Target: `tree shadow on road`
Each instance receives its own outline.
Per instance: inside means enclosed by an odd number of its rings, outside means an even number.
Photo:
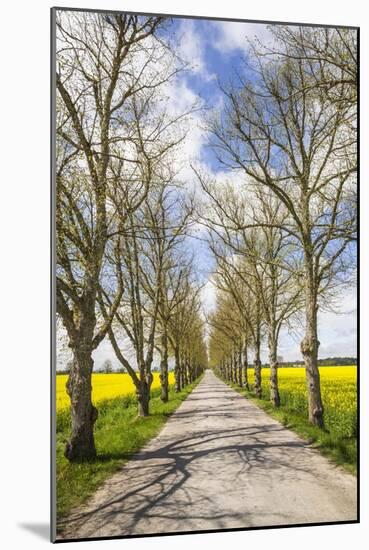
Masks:
[[[255,476],[277,466],[283,484],[283,476],[293,479],[298,471],[316,476],[316,472],[310,472],[307,458],[300,463],[297,459],[291,465],[291,449],[301,449],[307,446],[306,442],[287,436],[290,432],[275,422],[242,428],[209,430],[192,433],[174,442],[162,440],[162,445],[152,450],[143,450],[136,454],[118,475],[110,479],[107,483],[109,498],[105,498],[103,503],[95,505],[91,504],[82,512],[78,511],[59,522],[59,529],[63,536],[73,538],[73,533],[83,524],[88,525],[89,536],[93,536],[95,530],[106,531],[106,535],[110,534],[109,530],[114,522],[122,523],[120,535],[134,534],[136,525],[146,517],[161,519],[189,520],[193,522],[200,520],[211,520],[215,529],[225,528],[229,518],[235,521],[235,513],[231,516],[220,509],[218,504],[189,482],[196,465],[205,458],[206,462],[200,463],[205,476],[209,476],[209,483],[212,476],[216,475],[217,465],[228,453],[239,465],[237,477],[241,476],[248,472]],[[267,434],[273,433],[273,438],[279,431],[280,438],[276,441],[268,441]],[[212,412],[205,409],[195,413],[208,415]],[[240,520],[246,523],[247,519],[243,510]],[[175,414],[186,416],[186,411]],[[122,472],[127,481],[125,485]],[[222,411],[223,416],[228,412]]]

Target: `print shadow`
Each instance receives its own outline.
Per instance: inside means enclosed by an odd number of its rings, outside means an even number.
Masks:
[[[19,527],[34,534],[40,538],[49,541],[50,539],[50,528],[49,524],[45,523],[19,523],[18,526]]]

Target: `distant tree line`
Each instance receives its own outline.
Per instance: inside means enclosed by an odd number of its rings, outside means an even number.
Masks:
[[[322,359],[318,359],[318,366],[352,366],[357,365],[357,357],[329,357]],[[304,367],[304,360],[297,360],[295,361],[278,361],[278,367],[281,368],[286,367],[290,368],[297,367]],[[270,363],[262,364],[262,368],[270,368]]]

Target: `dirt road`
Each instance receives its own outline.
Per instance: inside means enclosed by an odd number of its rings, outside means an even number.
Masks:
[[[281,425],[215,377],[211,371],[207,371],[199,385],[170,419],[160,434],[99,489],[86,505],[69,516],[58,538],[80,538],[205,530],[259,526],[314,523],[356,519],[356,479],[333,465],[292,432]]]

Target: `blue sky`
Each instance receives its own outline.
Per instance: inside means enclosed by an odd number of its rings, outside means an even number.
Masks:
[[[245,69],[244,61],[247,57],[247,39],[257,38],[264,44],[271,41],[272,37],[266,25],[183,19],[174,19],[174,30],[180,42],[180,50],[183,57],[190,62],[193,68],[180,77],[190,92],[203,100],[206,109],[221,108],[221,93],[217,82],[225,83],[235,77],[237,69],[241,67]],[[339,355],[356,356],[356,288],[351,292],[346,292],[338,306],[336,312],[320,312],[319,319],[320,357]],[[286,360],[301,359],[299,347],[303,332],[303,327],[296,327],[290,332],[286,329],[281,333],[279,354]],[[200,242],[193,242],[192,246],[195,252],[200,279],[204,281],[210,276],[213,263],[206,245]],[[203,165],[207,165],[213,173],[224,171],[224,166],[220,165],[208,145],[205,137],[198,144],[197,156]],[[210,281],[205,286],[203,294],[204,308],[209,309],[213,308],[215,292]],[[264,346],[263,359],[267,358],[267,351]]]
[[[189,90],[197,96],[203,103],[205,111],[220,107],[222,100],[222,94],[219,88],[219,83],[223,85],[236,77],[236,71],[242,65],[245,70],[244,61],[247,57],[247,37],[251,39],[256,36],[265,41],[271,35],[264,25],[190,19],[174,19],[172,30],[179,44],[180,55],[191,65],[188,70],[180,76]],[[204,143],[203,148],[199,153],[203,162],[209,165],[214,172],[224,169],[217,161],[211,149]]]
[[[184,167],[181,172],[181,179],[186,182],[190,181],[194,182],[194,175],[190,167],[190,161],[198,162],[215,175],[224,171],[224,166],[219,164],[214,154],[207,145],[208,138],[203,129],[203,117],[208,109],[220,110],[222,106],[222,96],[217,82],[225,83],[233,77],[247,55],[247,39],[257,38],[264,44],[271,40],[271,35],[265,24],[234,23],[230,22],[184,19],[174,18],[171,30],[178,44],[181,57],[189,64],[188,70],[180,74],[168,90],[169,96],[174,109],[186,109],[196,101],[200,101],[205,111],[194,114],[183,155]],[[320,357],[339,355],[356,356],[356,290],[345,293],[339,306],[341,313],[320,313],[319,320]],[[211,281],[213,261],[206,244],[200,240],[190,239],[188,245],[194,253],[199,280],[205,285],[202,292],[204,310],[210,311],[214,306],[215,291]],[[279,354],[286,360],[302,359],[299,349],[303,331],[302,327],[295,327],[291,334],[286,329],[281,333]],[[96,369],[108,358],[111,359],[114,366],[119,366],[107,339],[94,353]],[[267,358],[267,350],[264,345],[262,356],[264,362]],[[65,362],[60,354],[60,363]]]

